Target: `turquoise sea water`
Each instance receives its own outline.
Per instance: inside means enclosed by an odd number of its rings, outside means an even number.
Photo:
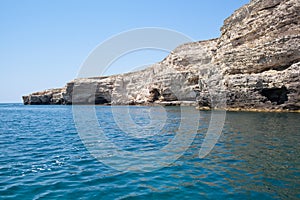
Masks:
[[[227,112],[223,132],[218,142],[209,155],[202,159],[198,157],[199,151],[209,124],[211,112],[200,112],[199,124],[196,137],[183,156],[167,167],[148,172],[126,172],[118,171],[94,158],[84,146],[76,129],[72,114],[72,106],[24,106],[20,104],[0,104],[0,199],[168,199],[300,199],[300,115],[296,113],[263,113]],[[167,120],[158,134],[144,138],[131,138],[122,131],[115,122],[110,107],[96,106],[96,115],[107,136],[118,146],[129,151],[144,151],[161,148],[173,138],[178,130],[181,116],[180,107],[164,107]],[[128,108],[135,123],[142,126],[150,123],[150,117],[159,119],[162,114],[154,112],[149,116],[150,107],[139,107],[133,106]]]

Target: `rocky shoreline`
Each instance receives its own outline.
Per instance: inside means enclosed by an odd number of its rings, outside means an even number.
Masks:
[[[300,0],[253,0],[246,5],[237,10],[228,18],[224,21],[219,38],[210,40],[190,43],[181,45],[174,50],[162,61],[140,71],[125,74],[102,77],[76,79],[67,83],[65,87],[38,92],[23,96],[23,104],[28,105],[68,105],[72,104],[127,105],[147,105],[152,104],[167,105],[189,105],[204,109],[224,109],[236,111],[242,110],[249,111],[300,111]]]

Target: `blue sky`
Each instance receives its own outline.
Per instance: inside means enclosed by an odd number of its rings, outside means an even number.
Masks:
[[[131,29],[147,27],[160,27],[178,31],[196,40],[203,40],[218,37],[224,19],[230,16],[236,9],[249,2],[249,0],[188,0],[182,1],[154,0],[150,1],[142,0],[89,0],[85,1],[73,0],[28,0],[24,1],[10,0],[0,0],[0,7],[0,92],[0,102],[21,102],[21,96],[33,92],[51,88],[62,87],[69,81],[75,78],[83,62],[94,48],[102,42],[114,35]],[[144,64],[152,63],[162,60],[168,53],[160,51],[146,51],[131,54],[115,62],[113,67],[107,74],[121,73],[131,71],[134,67]]]

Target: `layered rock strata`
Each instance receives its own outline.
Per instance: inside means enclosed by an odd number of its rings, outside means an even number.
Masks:
[[[64,88],[48,90],[31,94],[23,97],[24,104],[110,104],[116,105],[125,104],[135,105],[140,104],[185,105],[196,105],[201,108],[211,109],[216,108],[225,108],[235,110],[264,110],[295,111],[300,110],[300,27],[300,0],[252,0],[250,3],[240,8],[224,21],[220,38],[204,41],[185,44],[180,46],[173,51],[162,61],[140,71],[113,76],[76,79],[68,83]]]

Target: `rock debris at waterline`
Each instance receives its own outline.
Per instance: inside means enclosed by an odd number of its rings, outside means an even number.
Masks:
[[[226,96],[226,109],[231,110],[292,111],[300,111],[300,105],[300,4],[299,0],[254,0],[237,10],[228,18],[224,21],[219,38],[210,40],[190,43],[179,46],[162,61],[151,66],[144,70],[125,74],[103,77],[76,79],[66,84],[65,88],[52,89],[34,93],[22,97],[25,105],[56,104],[79,104],[144,105],[159,103],[163,105],[178,105],[182,104],[193,105],[201,108],[212,109],[221,107],[218,101],[223,101],[215,95],[221,90]],[[74,88],[80,92],[73,96]],[[93,92],[88,88],[94,88]]]

